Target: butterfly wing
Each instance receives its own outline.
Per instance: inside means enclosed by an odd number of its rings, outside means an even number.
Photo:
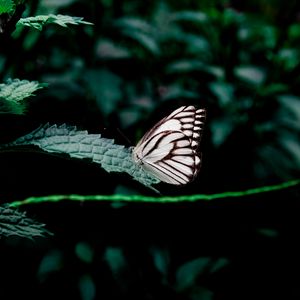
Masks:
[[[163,131],[180,131],[182,132],[191,139],[192,146],[195,150],[198,146],[201,138],[201,133],[203,129],[206,113],[205,109],[197,109],[193,106],[182,106],[174,111],[168,116],[162,119],[147,132],[142,138],[135,148],[139,148],[143,143],[156,134]]]
[[[152,137],[144,148],[144,153],[145,155],[142,160],[143,168],[161,180],[168,183],[178,185],[185,184],[192,180],[198,172],[200,164],[200,156],[191,147],[190,139],[180,131],[163,131]],[[157,145],[153,148],[151,147]]]
[[[133,157],[136,162],[142,165],[144,169],[158,178],[162,181],[172,184],[180,185],[188,183],[195,177],[199,170],[201,161],[201,155],[197,152],[205,116],[205,109],[200,109],[196,110],[194,106],[182,106],[156,124],[152,129],[148,131],[133,150]]]

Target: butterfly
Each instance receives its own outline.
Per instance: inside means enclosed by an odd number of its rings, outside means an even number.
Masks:
[[[206,109],[197,109],[193,106],[182,106],[174,111],[169,115],[161,120],[152,128],[147,132],[133,149],[132,153],[133,159],[137,164],[141,166],[144,170],[160,180],[167,183],[177,185],[183,185],[188,183],[194,179],[200,169],[201,159],[201,154],[198,149],[206,116]]]

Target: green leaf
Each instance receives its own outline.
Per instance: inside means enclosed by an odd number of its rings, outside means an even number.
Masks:
[[[299,40],[300,38],[300,25],[297,21],[297,23],[292,23],[288,29],[288,35],[290,39],[295,40]]]
[[[110,71],[106,69],[96,69],[92,70],[88,70],[86,73],[86,81],[92,92],[96,97],[96,101],[99,108],[104,115],[104,116],[108,116],[112,112],[115,110],[118,104],[122,100],[121,85],[122,82],[120,77]]]
[[[7,13],[8,13],[8,14],[13,12],[15,8],[15,5],[13,1],[11,0],[0,0],[0,14]]]
[[[280,104],[281,104],[282,108],[282,110],[286,110],[287,112],[288,113],[283,113],[284,116],[290,120],[294,120],[297,125],[293,128],[300,131],[300,97],[293,95],[289,94],[285,94],[277,97]]]
[[[202,12],[188,11],[181,11],[173,14],[172,15],[172,20],[177,21],[186,21],[193,22],[204,23],[208,21],[209,20],[208,15]]]
[[[48,85],[44,83],[40,83],[36,81],[21,80],[17,79],[8,79],[6,83],[0,84],[0,113],[22,114],[26,111],[27,103],[23,100],[33,95],[35,91],[44,87]]]
[[[127,265],[127,263],[123,253],[122,249],[117,247],[107,247],[107,248],[104,254],[104,260],[106,261],[110,268],[113,274],[117,274],[121,272],[121,270],[125,268]]]
[[[142,113],[136,106],[132,106],[132,107],[124,109],[121,110],[119,114],[119,118],[121,122],[122,126],[122,128],[127,128],[138,122],[142,120],[143,116]]]
[[[59,25],[63,27],[68,27],[68,25],[77,25],[82,24],[89,25],[93,25],[92,23],[84,21],[82,17],[76,17],[65,15],[55,15],[52,14],[48,15],[41,15],[33,17],[22,18],[18,21],[16,25],[17,27],[24,26],[34,28],[41,31],[42,30],[44,25],[49,24],[55,24]]]
[[[209,273],[214,273],[218,271],[224,267],[229,264],[229,260],[227,258],[221,257],[215,261],[211,266],[209,271],[211,272]]]
[[[256,230],[258,231],[258,233],[264,236],[272,238],[278,237],[279,234],[278,231],[270,228],[260,228]]]
[[[246,15],[240,12],[235,9],[230,8],[226,8],[223,13],[222,16],[223,22],[225,26],[229,26],[233,24],[241,24],[245,21]]]
[[[279,83],[271,83],[271,84],[264,86],[263,87],[258,90],[260,91],[258,91],[261,96],[270,96],[275,95],[279,93],[286,92],[290,89],[289,88],[287,85]]]
[[[195,99],[199,98],[199,93],[189,90],[185,89],[177,84],[175,84],[166,87],[166,90],[162,96],[161,96],[163,100],[170,100],[182,98],[191,99]]]
[[[35,91],[44,87],[48,85],[44,83],[40,83],[36,81],[32,81],[15,79],[8,79],[6,83],[4,84],[0,84],[0,97],[1,97],[9,101],[12,101],[19,102],[28,97],[32,95]]]
[[[40,281],[44,281],[47,277],[53,273],[57,272],[62,269],[63,263],[63,256],[60,250],[52,250],[44,256],[40,263],[38,270],[37,275]]]
[[[207,288],[206,288],[202,286],[196,285],[188,292],[189,296],[188,299],[195,300],[211,300],[215,299],[213,292]]]
[[[82,300],[91,300],[95,299],[96,291],[96,287],[95,283],[93,279],[90,274],[85,274],[80,277],[79,282],[78,284]]]
[[[293,134],[285,134],[280,140],[281,146],[285,153],[287,153],[290,158],[290,161],[292,165],[291,168],[296,168],[294,169],[299,170],[300,166],[300,147],[299,140],[297,140]]]
[[[128,49],[125,48],[110,40],[102,39],[97,42],[96,47],[96,54],[99,58],[103,59],[120,59],[129,58],[131,55]]]
[[[176,275],[177,286],[178,290],[183,290],[188,288],[195,284],[195,282],[198,276],[204,273],[207,269],[211,261],[211,258],[207,257],[201,257],[194,260],[188,262],[183,265],[177,270]]]
[[[223,107],[229,105],[233,100],[234,102],[234,89],[233,85],[222,81],[214,81],[216,82],[212,82],[209,86],[211,90],[215,95],[218,98],[220,107]]]
[[[93,259],[94,253],[94,252],[90,245],[84,242],[80,242],[76,244],[75,251],[76,254],[80,260],[87,263],[91,263]]]
[[[152,247],[150,250],[153,257],[153,261],[156,268],[163,276],[167,277],[169,266],[170,261],[169,252],[165,249],[157,247]]]
[[[186,50],[188,53],[197,55],[201,54],[206,58],[210,56],[211,54],[210,46],[208,40],[201,36],[193,34],[189,34],[185,33],[184,36],[183,40],[186,44],[187,49]]]
[[[10,236],[16,236],[28,238],[43,237],[50,234],[45,228],[45,225],[37,222],[27,217],[25,212],[21,212],[3,205],[0,208],[0,237],[3,236],[9,237]]]
[[[131,18],[123,18],[116,21],[115,24],[116,27],[120,28],[122,34],[138,42],[142,46],[154,55],[158,55],[160,53],[160,49],[159,44],[157,40],[158,34],[154,27],[148,23],[140,19],[136,18]]]
[[[234,72],[236,77],[237,77],[243,81],[244,81],[250,84],[257,86],[261,85],[265,80],[266,76],[266,73],[262,68],[258,66],[248,65],[249,66],[243,65],[245,66],[240,66],[235,68]]]
[[[210,127],[211,125],[212,138],[211,136],[214,146],[217,147],[221,146],[232,132],[234,130],[234,126],[233,122],[229,122],[227,118],[223,118],[219,119],[213,119],[215,120],[211,121]]]
[[[103,138],[102,139],[100,134],[90,134],[86,131],[78,131],[75,127],[63,125],[59,126],[54,125],[50,127],[48,124],[39,128],[27,135],[18,139],[12,143],[2,146],[4,147],[8,147],[20,145],[35,145],[48,152],[64,153],[68,154],[72,157],[79,158],[89,158],[93,160],[93,162],[100,164],[102,168],[108,172],[125,172],[132,176],[136,180],[148,187],[156,191],[152,186],[160,181],[149,174],[133,161],[131,149],[121,145],[114,144],[114,140]]]
[[[286,71],[290,71],[299,66],[300,58],[299,52],[298,49],[292,48],[284,48],[280,50],[279,50],[278,54],[276,58],[280,64],[280,65],[284,65],[283,66]]]
[[[225,78],[225,73],[223,68],[219,66],[209,65],[205,65],[204,70],[209,74],[210,74],[217,78],[215,79],[224,80]]]
[[[141,19],[137,18],[127,17],[126,17],[118,19],[115,23],[115,26],[119,27],[121,30],[136,31],[145,33],[149,34],[153,34],[155,33],[155,29],[147,22]]]
[[[181,59],[183,60],[178,60],[168,65],[166,69],[167,73],[172,73],[170,74],[177,73],[187,73],[195,71],[203,70],[204,69],[204,65],[201,61],[194,59]]]
[[[187,290],[191,288],[197,284],[197,280],[200,275],[205,276],[208,274],[214,273],[216,272],[228,264],[228,260],[225,258],[214,259],[210,257],[199,257],[186,263],[179,267],[176,273],[176,286],[179,291]]]
[[[142,32],[126,30],[122,30],[122,33],[127,36],[136,41],[142,46],[150,52],[155,55],[157,55],[160,53],[160,49],[158,44],[154,37],[148,34],[146,34]]]

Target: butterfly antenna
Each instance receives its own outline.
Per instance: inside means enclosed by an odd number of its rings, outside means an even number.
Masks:
[[[117,129],[118,133],[126,140],[129,145],[132,145],[132,143],[124,133],[118,128]]]

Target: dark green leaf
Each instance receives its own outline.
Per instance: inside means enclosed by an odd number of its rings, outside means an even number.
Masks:
[[[26,216],[26,212],[21,212],[15,209],[10,208],[2,205],[0,208],[0,237],[3,236],[9,237],[10,236],[17,236],[32,239],[38,237],[44,237],[45,235],[49,235],[49,232],[45,229],[45,225],[33,220]]]

